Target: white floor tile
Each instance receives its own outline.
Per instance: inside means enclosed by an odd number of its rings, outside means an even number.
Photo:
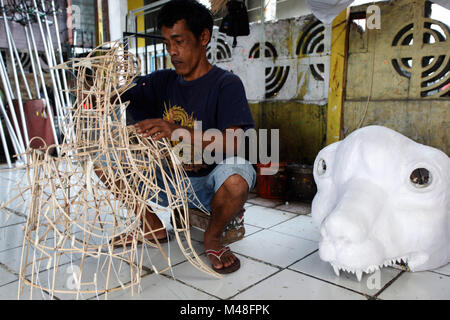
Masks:
[[[17,248],[11,249],[0,252],[0,263],[7,267],[10,270],[18,274],[20,273],[20,268],[22,252],[22,246]],[[35,270],[39,270],[42,271],[47,269],[48,263],[48,259],[42,259],[47,256],[42,254],[36,249],[36,259]],[[60,257],[59,261],[59,265],[63,265],[71,261],[71,258],[69,254],[65,254]],[[28,263],[29,265],[26,271],[26,275],[30,275],[32,270],[32,265],[31,265],[33,254],[33,250],[30,249]],[[73,260],[77,260],[79,257],[79,255],[73,254],[72,256]],[[50,267],[53,267],[54,261],[50,261]],[[23,262],[25,265],[25,257]],[[42,260],[40,263],[37,261]]]
[[[319,228],[315,226],[311,217],[305,216],[298,216],[294,218],[270,228],[270,230],[297,237],[318,242],[319,242],[321,237],[320,233]]]
[[[174,274],[175,278],[195,288],[198,288],[205,292],[222,299],[230,298],[244,289],[278,271],[279,270],[263,263],[257,262],[242,256],[236,255],[240,260],[241,266],[239,270],[233,273],[227,275],[223,275],[222,279],[218,279],[202,272],[193,267],[190,263],[186,262],[179,265],[174,268]],[[209,259],[203,255],[202,258],[209,266]]]
[[[336,276],[331,265],[327,262],[321,260],[318,252],[317,252],[289,267],[289,269],[295,270],[315,277],[359,292],[373,296],[385,286],[390,281],[396,277],[401,271],[391,268],[384,268],[370,275],[364,274],[360,282],[358,282],[356,276],[353,274],[340,271],[340,276]]]
[[[0,181],[4,180],[2,179],[13,181],[22,181],[26,179],[26,170],[22,169],[9,169],[6,167],[4,168],[0,168]]]
[[[131,294],[131,290],[123,290],[112,293],[108,295],[108,300],[217,300],[217,299],[207,294],[172,279],[169,279],[164,276],[155,274],[150,274],[142,278],[139,292],[135,291],[133,295]],[[105,299],[102,295],[99,299]]]
[[[39,281],[38,283],[43,287],[48,288],[48,290],[55,289],[55,296],[60,299],[70,299],[68,300],[78,299],[83,300],[95,297],[102,294],[101,289],[110,288],[110,289],[120,287],[122,283],[125,287],[131,280],[131,274],[133,271],[133,277],[136,276],[137,269],[133,268],[134,271],[130,270],[130,266],[126,263],[122,263],[117,259],[113,259],[113,263],[109,263],[110,260],[103,256],[99,259],[91,257],[87,257],[81,266],[81,260],[74,261],[72,264],[67,264],[58,268],[55,275],[53,269],[39,273]],[[80,291],[86,291],[77,297],[75,277],[72,270],[81,272],[77,276],[81,273],[81,278]],[[126,288],[125,291],[131,292],[131,288]],[[144,269],[142,275],[148,274]],[[53,287],[53,276],[55,280]],[[57,290],[62,291],[67,292],[57,292]],[[109,270],[109,280],[108,277],[108,268]]]
[[[1,296],[1,291],[5,290],[1,287],[3,286],[18,279],[18,276],[10,272],[0,265],[0,294]]]
[[[234,297],[233,300],[318,300],[316,299],[331,300],[341,299],[350,300],[365,300],[364,296],[339,287],[290,270],[284,270],[279,273],[261,282],[253,287]]]
[[[305,215],[311,213],[311,204],[309,203],[295,202],[287,202],[285,203],[280,205],[276,207],[276,209],[294,213],[297,214]]]
[[[87,257],[83,267],[82,290],[87,291],[94,291],[82,294],[79,298],[84,299],[94,298],[98,295],[95,292],[95,287],[92,283],[94,280],[94,274],[97,274],[97,288],[100,290],[106,287],[107,264],[102,268],[104,257],[98,262],[96,258]],[[54,289],[62,291],[66,291],[74,288],[69,288],[70,284],[69,277],[71,277],[70,268],[71,264],[68,256],[63,256],[60,266],[54,276],[54,269],[46,270],[46,262],[40,266],[39,281],[40,285],[47,288],[52,287],[53,275],[56,280]],[[108,288],[113,288],[117,287],[121,284],[118,279],[125,284],[129,282],[131,278],[129,265],[125,264],[120,265],[115,259],[114,268],[111,269]],[[152,262],[156,267],[159,272],[168,266],[166,261],[159,250],[155,248],[148,248],[144,253],[144,257],[143,266],[152,270]],[[18,272],[20,261],[21,248],[17,248],[20,250],[11,250],[0,252],[0,261],[6,261],[6,264]],[[169,252],[167,244],[163,244],[166,255],[170,256],[172,264],[179,263],[186,260],[178,247],[177,242],[174,240],[170,242],[171,249]],[[77,299],[76,294],[56,292],[55,296],[60,299]],[[77,267],[81,267],[81,262],[78,257],[74,257],[73,265]],[[139,260],[142,254],[140,245],[138,249],[138,257],[135,261]],[[30,279],[31,268],[29,268],[27,274]],[[198,251],[198,242],[193,242]],[[144,267],[143,272],[144,276],[147,272]],[[129,293],[131,294],[131,289],[127,289]]]
[[[191,239],[192,239],[199,242],[203,243],[204,239],[204,231],[199,229],[195,227],[191,227],[190,231]]]
[[[25,224],[18,224],[10,226],[1,228],[0,229],[0,251],[2,251],[19,247],[21,247],[23,242],[24,234],[24,230]]]
[[[144,254],[143,266],[144,266],[154,271],[153,265],[155,268],[159,272],[169,267],[168,261],[163,255],[159,249],[147,246],[144,250],[143,256]],[[173,266],[187,260],[180,248],[176,239],[174,239],[167,243],[161,244],[161,246],[167,258],[170,258],[170,264]],[[204,252],[203,243],[193,240],[191,242],[195,251],[200,255]],[[187,242],[183,239],[182,243],[185,249],[187,248]],[[138,255],[141,256],[141,252],[139,249]]]
[[[434,272],[435,272],[449,276],[450,276],[450,263],[440,268],[434,270],[430,270]]]
[[[18,183],[12,180],[3,178],[0,178],[0,204],[3,206],[13,209],[17,206],[17,201],[11,202],[9,202],[19,194],[18,189],[19,191]]]
[[[23,286],[23,290],[18,297],[19,284],[19,280],[4,286],[0,287],[0,300],[31,300],[29,299],[36,300],[49,300],[50,296],[41,290],[37,288],[31,288],[30,286],[26,285]],[[32,296],[31,294],[32,291]]]
[[[27,221],[26,220],[26,216],[25,215],[21,213],[13,212],[10,210],[6,209],[4,210],[0,210],[0,228],[18,224],[22,224]]]
[[[244,222],[251,225],[262,228],[269,228],[275,225],[290,219],[291,219],[297,216],[291,213],[286,212],[269,208],[268,208],[255,205],[248,208],[245,213],[244,218]]]
[[[7,179],[5,185],[0,185],[0,204],[6,208],[0,211],[0,226],[4,226],[13,224],[19,222],[25,222],[27,215],[29,206],[30,192],[25,192],[21,194],[18,190],[17,183],[13,182]]]
[[[268,230],[263,230],[248,237],[241,241],[231,244],[231,250],[241,254],[261,260],[277,266],[286,267],[291,264],[318,249],[318,244],[315,242],[291,236]]]
[[[264,229],[262,228],[247,224],[244,224],[245,230],[245,236],[243,237],[247,237],[253,234],[262,230]]]
[[[450,277],[430,272],[418,272],[414,273],[410,272],[405,272],[392,284],[383,291],[378,297],[379,299],[402,300],[406,299],[411,300],[450,300]]]
[[[272,208],[279,205],[283,204],[283,201],[281,200],[277,200],[267,199],[259,197],[254,197],[256,198],[248,199],[248,201],[246,202],[250,203],[265,207]]]
[[[19,275],[21,257],[22,249],[21,247],[13,249],[7,250],[0,252],[0,263],[4,265],[10,270],[11,270]]]

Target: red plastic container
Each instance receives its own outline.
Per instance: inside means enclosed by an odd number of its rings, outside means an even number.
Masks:
[[[282,162],[278,164],[278,172],[273,175],[261,175],[261,168],[267,168],[271,166],[271,164],[257,164],[257,182],[256,187],[258,196],[263,198],[270,199],[283,199],[285,195],[287,181],[286,170],[286,162]]]

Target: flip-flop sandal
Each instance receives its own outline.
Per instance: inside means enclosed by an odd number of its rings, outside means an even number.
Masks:
[[[237,271],[240,267],[240,261],[236,256],[236,259],[234,263],[228,267],[216,268],[212,265],[212,269],[218,273],[223,274],[228,274]],[[208,257],[208,255],[212,255],[215,257],[220,261],[223,254],[231,250],[230,249],[227,245],[226,247],[221,248],[221,250],[217,251],[210,249],[206,250],[205,252]]]
[[[125,241],[124,239],[123,241],[122,235],[116,236],[114,239],[110,240],[110,245],[113,241],[114,243],[114,248],[126,246],[124,247],[130,247],[133,243],[133,237],[130,233]],[[165,238],[157,239],[160,244],[169,242],[167,241],[170,239],[166,236]],[[154,245],[156,245],[153,238],[149,239],[145,238],[145,242],[148,242]],[[142,240],[138,239],[140,240],[137,240],[138,243],[142,243]]]

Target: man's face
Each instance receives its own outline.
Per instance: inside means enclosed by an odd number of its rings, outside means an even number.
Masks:
[[[171,28],[164,26],[161,29],[164,40],[167,50],[171,57],[171,61],[177,73],[178,74],[183,76],[185,80],[191,80],[195,79],[195,73],[203,57],[206,57],[206,45],[209,39],[205,40],[205,33],[210,34],[205,30],[198,40],[191,31],[187,28],[185,20],[183,19],[176,22]]]

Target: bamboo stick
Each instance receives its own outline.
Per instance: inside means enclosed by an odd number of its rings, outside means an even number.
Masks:
[[[59,145],[61,153],[56,157],[49,155],[50,145],[43,150],[27,149],[26,155],[33,160],[26,166],[29,185],[22,186],[22,193],[31,192],[21,260],[20,283],[36,289],[49,293],[52,298],[60,294],[70,294],[73,298],[80,299],[86,295],[103,294],[106,299],[110,293],[127,288],[134,294],[134,288],[140,284],[145,257],[150,257],[149,250],[158,250],[165,265],[158,267],[152,263],[148,267],[158,273],[172,269],[170,255],[155,235],[166,227],[156,229],[147,224],[144,217],[149,201],[156,202],[164,193],[167,197],[172,217],[180,220],[182,225],[175,228],[176,241],[181,251],[193,266],[208,275],[220,278],[197,254],[190,239],[187,194],[190,183],[168,140],[155,141],[138,135],[133,126],[123,126],[125,104],[121,103],[120,94],[132,86],[132,81],[140,71],[140,62],[118,42],[101,45],[109,45],[112,49],[106,50],[98,48],[91,52],[87,58],[76,59],[55,68],[60,69],[72,69],[77,74],[75,91],[76,99],[73,105],[73,137],[67,138]],[[65,272],[57,266],[64,258],[70,256],[72,275]],[[47,262],[47,281],[42,277],[41,268]],[[156,172],[161,172],[162,185],[158,184]],[[68,277],[73,280],[72,287],[65,282]],[[94,271],[89,261],[97,261]],[[110,102],[112,94],[117,95],[116,101]],[[133,239],[129,247],[126,242],[129,236]],[[98,171],[102,172],[102,180],[96,175]],[[80,258],[74,266],[73,257]],[[19,298],[22,291],[18,290]]]

